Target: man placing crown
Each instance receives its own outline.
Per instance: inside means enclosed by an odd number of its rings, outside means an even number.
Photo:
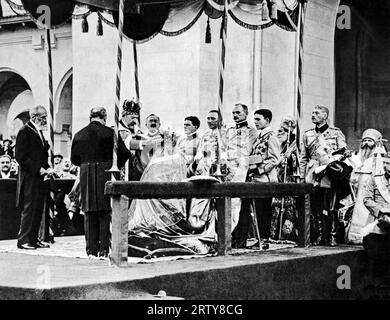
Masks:
[[[141,106],[139,102],[133,99],[131,100],[125,100],[123,104],[122,118],[119,122],[119,133],[126,146],[132,152],[132,157],[126,162],[122,176],[126,181],[135,181],[140,180],[144,169],[144,167],[141,162],[141,152],[143,148],[151,143],[151,140],[146,138],[140,129],[140,114]]]

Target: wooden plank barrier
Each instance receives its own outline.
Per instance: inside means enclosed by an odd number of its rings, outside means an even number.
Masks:
[[[313,184],[299,184],[291,183],[287,184],[279,183],[238,183],[204,184],[189,182],[133,182],[111,181],[106,184],[105,193],[111,196],[112,202],[112,244],[111,261],[114,265],[121,266],[127,265],[127,256],[128,244],[127,240],[128,228],[127,222],[128,216],[128,209],[124,210],[123,196],[133,199],[185,199],[196,198],[200,199],[217,198],[219,203],[218,208],[218,253],[221,255],[227,255],[231,249],[231,198],[267,198],[287,196],[292,196],[296,198],[297,202],[299,240],[298,245],[302,247],[308,246],[310,241],[310,195],[313,191]]]

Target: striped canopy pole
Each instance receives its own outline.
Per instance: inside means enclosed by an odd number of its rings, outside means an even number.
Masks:
[[[134,71],[135,85],[136,97],[138,103],[140,99],[139,80],[138,61],[137,45],[135,41],[133,41],[133,47],[134,65]]]
[[[112,173],[111,174],[112,180],[118,180],[119,171],[118,164],[118,130],[120,107],[121,81],[122,65],[122,56],[123,34],[124,12],[124,0],[119,0],[119,12],[118,35],[117,60],[116,85],[115,115],[114,134],[113,162],[112,168],[108,171]]]
[[[228,5],[228,1],[226,0],[224,2],[224,13],[222,17],[221,31],[220,36],[221,39],[220,44],[220,50],[219,73],[219,88],[218,105],[218,109],[220,113],[222,119],[221,120],[223,124],[223,115],[222,111],[223,109],[224,87],[225,65],[226,46],[227,32],[227,23]],[[221,128],[218,128],[217,134],[218,148],[218,158],[220,160],[221,152],[221,146],[227,141],[222,141],[222,137]],[[213,174],[217,177],[222,176],[219,160],[218,160],[216,172]]]
[[[219,93],[218,108],[222,116],[223,104],[224,85],[225,67],[226,43],[227,35],[227,16],[228,2],[229,1],[225,0],[224,5],[224,13],[222,19],[223,19],[221,29],[221,45],[220,52],[219,73]]]
[[[220,51],[219,74],[219,90],[218,105],[218,109],[222,118],[221,120],[223,124],[223,112],[222,114],[224,99],[224,88],[225,66],[226,47],[227,33],[227,26],[228,4],[228,0],[224,0],[224,13],[222,17],[222,21],[220,37],[221,39]],[[222,141],[221,127],[218,131],[218,144],[220,147],[222,143],[227,141]],[[218,153],[222,152],[219,149]]]
[[[296,101],[295,116],[297,120],[297,132],[296,136],[298,151],[300,148],[300,124],[302,117],[302,112],[303,90],[303,71],[304,49],[303,45],[304,37],[304,26],[306,6],[306,0],[304,0],[299,3],[299,18],[297,34],[297,61],[296,74],[297,72],[296,81],[297,86],[296,91]]]
[[[50,27],[46,27],[46,44],[48,67],[48,76],[49,98],[49,135],[50,157],[50,165],[54,170],[54,114],[53,91],[53,73],[52,62],[51,39],[51,32]],[[44,221],[43,241],[50,240],[50,228],[51,222],[48,227],[46,224],[46,218],[44,213],[43,221]],[[51,220],[54,218],[55,209],[54,204],[55,202],[54,197],[54,193],[50,191],[50,197],[51,199],[49,207],[50,212]]]
[[[52,66],[52,62],[51,39],[51,31],[48,27],[46,30],[46,43],[48,63],[48,69],[49,91],[49,118],[50,116],[49,123],[49,134],[50,156],[50,163],[53,169],[54,165],[54,112],[53,93],[53,89]]]
[[[133,44],[133,48],[134,66],[134,78],[135,82],[136,100],[138,104],[140,102],[140,98],[139,81],[139,77],[138,64],[138,60],[137,45],[134,39]],[[141,120],[139,117],[139,121],[141,124]]]

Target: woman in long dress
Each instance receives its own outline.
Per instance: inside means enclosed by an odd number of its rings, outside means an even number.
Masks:
[[[214,252],[216,240],[215,224],[216,212],[207,205],[191,206],[190,212],[186,213],[186,199],[172,199],[166,200],[154,199],[136,200],[132,201],[129,212],[129,256],[155,257],[173,255],[208,254]],[[142,176],[141,181],[164,182],[181,182],[187,178],[187,168],[185,154],[175,151],[168,133],[163,143],[154,153]],[[206,217],[202,223],[195,226],[187,221],[192,221],[191,216],[199,216]]]

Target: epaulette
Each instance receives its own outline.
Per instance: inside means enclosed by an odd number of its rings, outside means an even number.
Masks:
[[[308,133],[312,131],[315,132],[315,129],[313,128],[305,131],[304,132],[304,133]]]
[[[342,130],[336,127],[329,127],[328,129],[335,131],[340,131]]]

